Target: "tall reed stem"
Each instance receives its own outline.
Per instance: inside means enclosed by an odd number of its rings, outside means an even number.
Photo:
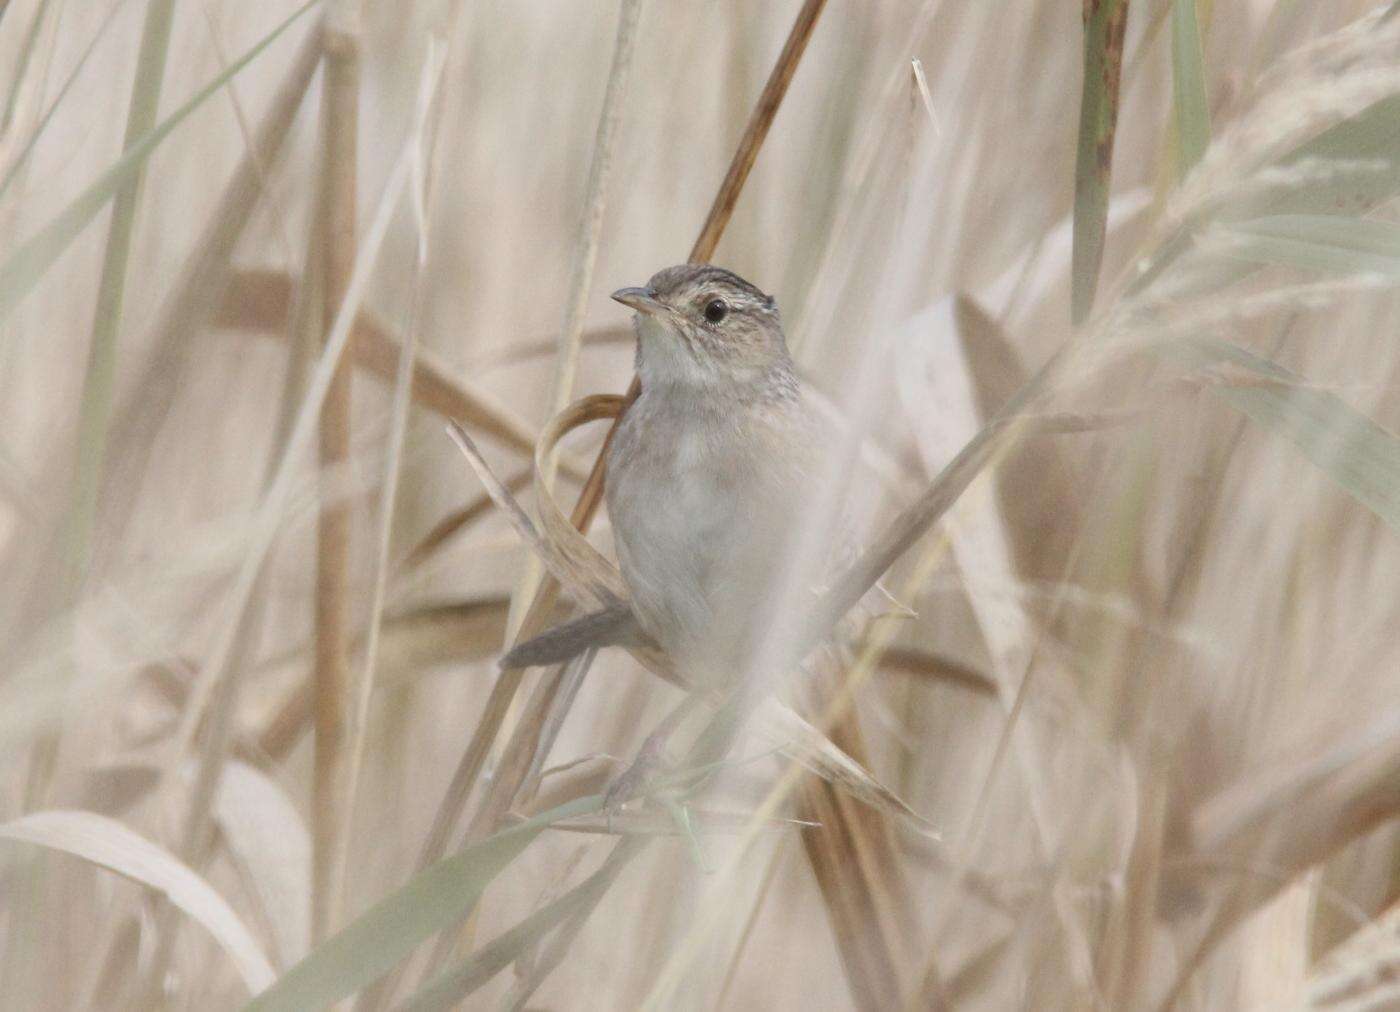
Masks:
[[[338,883],[346,860],[348,834],[341,831],[347,789],[345,737],[350,705],[349,639],[351,507],[343,497],[328,499],[350,458],[353,368],[350,355],[342,356],[320,413],[319,458],[324,500],[318,523],[315,601],[313,829],[313,936],[323,939],[339,919]],[[324,321],[334,321],[347,289],[355,260],[359,59],[358,14],[356,0],[346,0],[328,16],[324,29],[323,140],[321,242],[325,270]]]

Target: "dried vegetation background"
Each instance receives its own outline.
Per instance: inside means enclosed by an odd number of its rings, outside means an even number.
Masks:
[[[1370,0],[1093,0],[1089,2],[483,2],[0,0],[0,1006],[57,1008],[319,1008],[359,992],[358,1008],[1396,1008],[1400,947],[1399,456],[1396,338],[1400,229],[1387,208],[1400,186],[1400,20]],[[490,470],[530,506],[535,436],[575,396],[626,389],[633,355],[626,315],[604,295],[686,257],[692,246],[777,295],[800,367],[862,437],[843,489],[868,508],[870,543],[900,555],[884,584],[916,614],[876,619],[829,681],[774,681],[827,738],[763,720],[726,763],[722,793],[658,793],[604,819],[599,794],[683,695],[619,649],[559,672],[500,673],[495,662],[517,631],[567,614],[581,588],[557,589],[443,429],[458,419]],[[562,437],[554,498],[571,511],[607,430],[600,420]],[[609,522],[599,514],[589,537],[606,554]]]

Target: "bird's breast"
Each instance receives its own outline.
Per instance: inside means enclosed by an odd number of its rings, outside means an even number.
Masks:
[[[724,654],[727,645],[741,639],[744,616],[753,612],[746,596],[755,592],[754,563],[766,544],[777,541],[756,522],[755,506],[763,497],[747,472],[745,448],[735,442],[732,425],[695,426],[687,414],[655,409],[629,413],[619,429],[609,456],[607,497],[620,566],[641,625],[677,658]]]

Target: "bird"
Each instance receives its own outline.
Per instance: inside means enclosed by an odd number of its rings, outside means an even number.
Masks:
[[[823,479],[841,440],[829,417],[817,409],[799,376],[788,348],[775,299],[729,269],[692,262],[659,270],[644,286],[621,288],[610,297],[633,310],[640,395],[624,412],[606,452],[605,493],[619,568],[630,597],[628,603],[579,617],[517,646],[502,659],[502,667],[515,668],[562,662],[590,648],[617,645],[658,645],[691,687],[721,694],[750,683],[767,638],[816,581],[813,567],[801,568],[799,544],[807,520],[820,523]]]

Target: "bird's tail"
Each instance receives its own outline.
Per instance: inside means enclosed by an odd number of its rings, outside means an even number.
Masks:
[[[573,619],[515,646],[500,661],[501,669],[519,669],[565,662],[589,649],[615,645],[644,645],[650,641],[637,622],[629,606],[620,604]]]

